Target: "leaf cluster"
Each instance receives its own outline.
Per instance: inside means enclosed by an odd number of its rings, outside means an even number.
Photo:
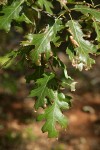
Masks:
[[[100,17],[99,4],[95,6],[95,2],[91,1],[90,3],[84,1],[64,0],[17,0],[13,0],[10,2],[4,1],[0,3],[0,30],[4,30],[6,34],[12,31],[12,28],[18,27],[19,29],[23,29],[23,40],[20,41],[20,44],[17,50],[14,50],[4,56],[0,57],[0,64],[2,68],[7,68],[15,64],[20,64],[26,72],[26,82],[29,83],[34,80],[34,85],[32,91],[30,91],[30,96],[35,98],[35,104],[34,106],[37,111],[41,106],[45,112],[39,115],[37,119],[40,120],[46,120],[42,128],[42,132],[48,132],[49,137],[58,137],[57,123],[61,125],[61,127],[66,128],[68,122],[62,111],[71,107],[71,97],[63,93],[63,88],[68,88],[72,91],[75,91],[75,87],[76,83],[68,74],[67,67],[65,63],[60,59],[58,53],[62,52],[71,60],[72,66],[81,71],[84,69],[86,70],[90,69],[95,62],[92,56],[99,54],[100,42]],[[60,75],[57,73],[57,69],[62,70]],[[27,70],[31,69],[31,74],[27,74]],[[93,33],[97,36],[92,36]]]

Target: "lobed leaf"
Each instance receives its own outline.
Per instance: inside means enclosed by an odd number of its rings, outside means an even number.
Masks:
[[[51,14],[53,14],[52,11],[53,6],[51,2],[47,0],[38,0],[38,2],[39,6],[43,9],[44,6],[46,10],[46,11]]]
[[[63,22],[59,19],[57,19],[56,21],[55,19],[55,23],[50,27],[49,25],[46,29],[44,33],[36,34],[29,34],[26,36],[27,40],[28,41],[23,41],[22,44],[24,46],[34,45],[35,47],[35,49],[31,50],[30,55],[31,58],[33,62],[37,64],[38,60],[39,60],[42,53],[45,53],[46,59],[47,61],[48,59],[51,55],[51,42],[57,42],[55,41],[59,39],[59,37],[57,35],[58,31],[59,31],[63,28],[62,23]]]
[[[100,23],[100,11],[99,11],[96,9],[89,8],[88,6],[80,5],[76,5],[74,9],[75,11],[79,11],[86,15],[91,14],[89,15],[93,15],[91,16],[97,20],[95,21],[99,21]]]
[[[19,21],[25,21],[26,23],[30,23],[30,20],[26,17],[24,13],[23,14],[22,16],[19,15],[22,9],[22,6],[21,5],[26,1],[24,0],[17,0],[19,1],[15,0],[17,1],[13,1],[11,5],[8,6],[4,6],[2,11],[0,13],[4,13],[2,14],[4,15],[0,16],[0,29],[3,29],[7,31],[8,32],[9,31],[11,26],[11,22],[14,20]]]
[[[49,81],[53,78],[54,78],[54,74],[52,74],[48,75],[44,74],[44,77],[39,79],[36,81],[37,87],[33,90],[31,92],[29,96],[32,97],[37,97],[37,99],[35,105],[35,109],[38,109],[39,107],[43,107],[46,102],[48,96],[50,98],[52,94],[52,90],[50,88],[49,89],[47,85]]]
[[[45,113],[38,116],[38,120],[46,120],[45,124],[43,125],[42,130],[44,132],[48,132],[48,137],[56,137],[58,136],[58,132],[56,128],[56,123],[58,123],[62,126],[60,127],[66,128],[66,127],[68,123],[67,119],[66,118],[62,113],[61,110],[63,109],[67,109],[69,108],[69,104],[68,103],[69,99],[67,96],[67,99],[63,93],[59,93],[59,95],[57,91],[55,92],[53,92],[53,98],[52,96],[53,101],[54,101],[52,105],[48,107],[45,111]]]
[[[70,50],[70,48],[67,48],[66,52],[68,53],[69,57],[72,61],[73,65],[74,66],[80,70],[80,72],[83,68],[84,66],[87,69],[91,68],[91,65],[96,62],[91,58],[90,57],[89,53],[90,54],[96,53],[97,50],[95,45],[94,45],[90,42],[89,41],[84,39],[84,37],[83,39],[84,35],[81,29],[81,26],[77,21],[71,20],[67,22],[67,24],[69,27],[69,31],[71,35],[70,38],[70,40],[73,46]]]

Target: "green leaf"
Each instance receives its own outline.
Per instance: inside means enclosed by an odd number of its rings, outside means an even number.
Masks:
[[[69,77],[66,81],[66,79],[64,80],[63,78],[62,82],[62,86],[65,87],[70,87],[71,91],[75,91],[77,89],[75,87],[77,82],[75,82],[71,79]]]
[[[68,3],[73,2],[75,2],[75,0],[67,0]]]
[[[16,57],[18,53],[17,51],[11,51],[11,52],[7,54],[4,56],[0,56],[0,66],[1,68],[5,68],[9,67],[12,63],[13,61]]]
[[[68,103],[69,99],[67,96],[67,99],[63,93],[58,94],[58,92],[53,92],[53,96],[52,99],[54,100],[53,104],[46,109],[44,114],[42,114],[38,116],[38,120],[46,120],[45,124],[43,125],[42,130],[44,132],[48,132],[48,137],[56,137],[58,136],[58,132],[56,128],[56,123],[58,123],[62,126],[60,127],[66,128],[66,127],[68,123],[67,119],[66,118],[62,113],[61,110],[64,109],[69,109],[69,105]]]
[[[38,109],[39,107],[43,107],[46,102],[47,98],[47,97],[51,97],[52,93],[52,90],[50,88],[49,89],[47,85],[49,81],[53,78],[54,78],[54,74],[52,74],[48,75],[44,74],[44,77],[37,80],[36,83],[37,85],[36,89],[32,90],[29,96],[32,97],[37,97],[37,99],[35,105],[35,109]]]
[[[28,75],[26,75],[25,80],[26,78],[26,83],[30,83],[30,81],[34,80],[35,81],[43,76],[44,71],[44,67],[42,66],[34,66],[34,72]]]
[[[70,79],[72,78],[68,75],[66,66],[57,56],[52,58],[54,59],[53,62],[54,66],[56,67],[57,66],[63,70],[64,76],[66,79]]]
[[[52,10],[53,6],[51,2],[47,0],[38,0],[38,2],[39,6],[43,9],[44,6],[46,10],[46,11],[51,14],[52,14]]]
[[[99,43],[100,41],[100,23],[99,23],[94,20],[93,25],[95,29],[97,35],[96,39]]]
[[[61,86],[64,88],[69,88],[69,86],[71,91],[75,91],[75,86],[77,82],[74,82],[73,80],[68,74],[66,66],[58,57],[52,57],[54,58],[54,62],[53,63],[56,68],[56,66],[62,69],[62,73],[63,73],[61,77],[63,79],[59,79],[62,81]]]
[[[7,31],[7,33],[10,29],[12,20],[14,20],[19,21],[17,20],[28,22],[26,23],[30,23],[31,22],[27,19],[26,19],[25,15],[23,16],[24,15],[20,16],[19,13],[21,12],[22,8],[22,6],[21,6],[24,2],[26,0],[16,0],[18,1],[13,1],[13,3],[9,6],[7,6],[3,7],[3,9],[0,13],[3,13],[5,15],[0,16],[0,29],[3,29]]]
[[[71,59],[73,66],[75,66],[77,68],[81,71],[83,68],[84,66],[86,70],[87,69],[91,68],[91,65],[96,62],[91,58],[90,58],[89,54],[97,53],[96,52],[97,50],[95,45],[94,45],[87,40],[86,41],[83,37],[85,36],[82,31],[81,28],[81,26],[77,21],[71,20],[67,22],[67,24],[69,27],[69,31],[71,35],[70,38],[70,40],[73,46],[74,47],[70,49],[70,48],[71,47],[67,48],[66,52],[68,52],[69,56],[70,60]]]
[[[100,22],[100,11],[99,11],[95,9],[89,8],[88,6],[80,5],[76,5],[74,9],[75,11],[79,11],[84,14],[87,15],[89,14],[93,16],[93,18],[97,19],[95,20],[98,21]]]
[[[57,41],[59,37],[57,36],[57,32],[61,30],[64,27],[60,24],[62,24],[62,21],[59,19],[57,19],[53,25],[53,26],[50,27],[50,26],[47,27],[44,33],[36,34],[29,34],[25,37],[29,40],[25,41],[23,41],[22,44],[23,46],[34,45],[35,45],[35,49],[33,49],[30,53],[31,58],[33,62],[37,64],[38,60],[39,60],[42,53],[45,53],[46,59],[47,61],[48,59],[51,55],[51,42],[55,42],[57,38]]]
[[[24,22],[32,24],[32,23],[27,17],[23,12],[21,16],[18,17],[20,18],[16,19],[16,21],[21,22],[23,22],[24,20]]]

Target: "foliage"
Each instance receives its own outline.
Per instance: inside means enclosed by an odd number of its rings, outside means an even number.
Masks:
[[[72,63],[72,65],[81,71],[85,68],[86,70],[90,69],[95,62],[92,56],[97,55],[99,50],[100,44],[100,12],[98,8],[99,5],[95,5],[95,0],[90,3],[84,1],[64,0],[35,0],[37,1],[29,0],[17,0],[5,1],[5,0],[0,2],[0,29],[5,31],[5,34],[12,31],[15,27],[22,28],[24,37],[20,42],[20,44],[17,50],[13,50],[4,56],[0,56],[0,63],[1,67],[6,69],[10,67],[15,64],[20,64],[25,71],[30,69],[32,73],[25,77],[27,83],[34,81],[33,89],[30,93],[30,96],[35,98],[35,104],[34,106],[37,111],[41,106],[44,113],[38,116],[37,120],[46,120],[42,128],[42,132],[48,132],[49,137],[58,137],[58,132],[56,128],[58,122],[65,129],[68,123],[65,117],[62,112],[63,109],[69,109],[71,106],[71,97],[63,93],[62,88],[70,87],[70,91],[75,91],[75,86],[76,82],[68,75],[66,66],[59,57],[58,53],[61,51],[66,54],[66,58],[68,56]],[[61,71],[60,76],[56,71],[58,67]],[[92,34],[97,35],[92,37]]]

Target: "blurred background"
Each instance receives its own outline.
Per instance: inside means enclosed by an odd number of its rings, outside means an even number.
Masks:
[[[5,69],[0,69],[0,150],[100,150],[100,56],[96,57],[95,58],[96,63],[90,71],[84,71],[80,72],[74,68],[72,66],[67,57],[64,53],[59,52],[59,57],[64,61],[67,66],[69,75],[73,77],[77,83],[76,88],[76,92],[71,92],[68,90],[65,91],[65,93],[73,97],[72,103],[72,107],[68,111],[64,111],[64,113],[69,120],[69,124],[66,130],[60,129],[59,139],[50,139],[47,137],[47,133],[42,133],[41,128],[44,122],[36,122],[36,118],[38,114],[37,112],[34,112],[34,99],[28,97],[31,86],[27,84],[24,78],[25,70],[20,63],[16,66],[12,66]],[[24,34],[23,29],[17,26],[13,27],[7,35],[4,31],[0,31],[0,64],[4,60],[3,56],[11,50],[16,49],[19,45],[20,39],[21,41]],[[99,0],[94,2],[100,3]]]
[[[0,69],[0,150],[58,150],[100,150],[100,57],[95,57],[96,63],[90,71],[84,71],[80,72],[72,67],[66,55],[60,52],[59,57],[66,63],[69,73],[78,83],[76,87],[77,91],[72,93],[66,90],[65,93],[70,95],[73,97],[72,106],[70,110],[63,112],[69,120],[69,125],[66,130],[60,130],[59,139],[48,139],[47,133],[42,134],[41,129],[43,122],[36,122],[37,113],[35,113],[33,108],[34,104],[34,99],[28,97],[30,87],[25,81],[24,76],[24,69],[20,65],[16,67],[12,66],[5,69],[6,70]],[[20,34],[17,29],[12,29],[7,35],[2,31],[0,34],[0,49],[0,60],[2,60],[4,54],[10,50],[8,49],[15,49],[19,46],[19,42],[22,38],[22,33]]]

